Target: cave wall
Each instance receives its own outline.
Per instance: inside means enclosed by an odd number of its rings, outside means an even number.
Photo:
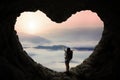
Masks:
[[[114,80],[119,79],[119,75],[120,69],[119,70],[120,52],[120,39],[119,32],[120,34],[119,27],[120,27],[119,22],[119,17],[120,19],[119,12],[119,6],[117,1],[113,0],[18,0],[1,0],[0,3],[0,79],[7,80],[58,80],[81,80],[79,79],[88,80]],[[23,49],[20,42],[16,32],[14,29],[14,25],[16,21],[16,18],[21,15],[19,14],[25,11],[37,11],[35,10],[40,10],[44,12],[51,20],[56,22],[58,23],[62,22],[66,20],[73,14],[74,14],[79,11],[84,10],[90,10],[97,13],[98,15],[104,23],[104,30],[102,36],[102,37],[99,43],[95,48],[94,52],[87,59],[83,61],[83,63],[71,69],[72,77],[71,76],[69,77],[65,75],[62,75],[65,73],[59,73],[55,71],[49,69],[37,63],[28,56],[28,55]]]

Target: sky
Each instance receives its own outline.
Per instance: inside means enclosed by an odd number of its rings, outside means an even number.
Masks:
[[[17,18],[17,21],[15,25],[15,30],[17,30],[18,34],[21,36],[25,35],[40,37],[47,39],[53,42],[68,41],[76,41],[76,37],[78,41],[99,40],[100,40],[103,28],[103,23],[97,15],[97,14],[92,12],[89,10],[78,12],[77,13],[72,15],[67,21],[61,23],[57,23],[52,21],[42,12],[38,10],[39,11],[33,12],[25,12],[21,13],[21,16]],[[35,41],[35,37],[34,38]]]
[[[58,51],[61,49],[58,49],[56,52],[56,47],[59,48],[64,47],[62,46],[66,46],[79,49],[79,50],[76,51],[77,54],[75,55],[76,57],[72,65],[76,65],[78,64],[74,62],[76,62],[80,63],[81,62],[90,55],[91,51],[81,51],[80,52],[81,48],[89,49],[95,47],[98,43],[101,38],[104,24],[103,23],[96,13],[93,12],[89,10],[81,11],[74,14],[69,18],[65,21],[61,23],[58,23],[51,21],[51,19],[47,17],[44,13],[38,10],[39,11],[33,12],[23,12],[17,19],[15,26],[15,30],[16,30],[22,45],[27,52],[28,52],[31,57],[39,63],[41,63],[48,67],[49,64],[50,68],[58,70],[58,67],[60,71],[61,69],[62,71],[64,67],[60,68],[59,67],[62,63],[64,61],[60,61],[56,59],[62,59],[62,57],[63,55],[59,53],[65,53],[61,51]],[[43,59],[46,58],[50,57],[51,55],[51,60],[48,61],[48,62]],[[54,63],[54,65],[56,65],[56,67],[54,66],[50,66],[50,65]],[[59,62],[54,62],[56,61],[53,59],[55,59]],[[53,50],[48,50],[48,49],[52,49]],[[61,58],[58,57],[62,56],[61,57]],[[51,53],[52,51],[52,55]],[[80,58],[80,60],[78,59]],[[86,54],[83,54],[84,53]],[[55,57],[56,55],[56,58]],[[79,58],[78,57],[79,55]]]

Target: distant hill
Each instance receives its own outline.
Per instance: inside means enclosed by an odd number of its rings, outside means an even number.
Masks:
[[[43,49],[54,50],[62,50],[68,46],[60,45],[54,45],[52,46],[38,46],[33,48],[39,49]]]
[[[63,49],[68,47],[64,45],[54,45],[52,46],[38,46],[33,48],[37,49],[41,49],[54,50],[65,50]],[[72,47],[71,49],[79,51],[93,51],[94,49],[94,47]]]
[[[93,51],[94,49],[94,47],[74,47],[73,49],[80,51]]]

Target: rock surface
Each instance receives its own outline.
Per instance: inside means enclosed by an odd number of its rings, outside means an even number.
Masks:
[[[120,73],[119,75],[120,70],[119,66],[120,56],[120,37],[119,35],[120,31],[119,26],[120,28],[119,20],[120,18],[119,13],[120,11],[118,2],[114,0],[0,0],[0,80],[119,80],[120,78]],[[14,29],[14,25],[16,21],[16,19],[20,14],[21,13],[25,11],[37,11],[35,10],[40,10],[44,12],[51,20],[56,22],[58,23],[62,22],[66,20],[73,14],[74,14],[79,11],[84,10],[90,10],[97,13],[98,15],[104,23],[104,30],[102,36],[102,37],[99,43],[95,48],[93,53],[81,64],[71,69],[69,74],[67,74],[63,72],[57,72],[49,69],[37,63],[28,56],[28,55],[23,49],[20,42],[19,41],[16,31]]]

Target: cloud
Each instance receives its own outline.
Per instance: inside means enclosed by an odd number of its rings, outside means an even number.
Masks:
[[[88,28],[84,28],[80,29],[76,29],[69,31],[62,32],[68,35],[68,38],[75,41],[76,39],[79,40],[86,40],[84,41],[93,40],[100,40],[102,33],[102,28],[92,28],[94,29]]]
[[[103,29],[102,27],[98,27],[94,28],[79,28],[67,29],[56,31],[54,31],[50,33],[51,35],[48,34],[48,37],[52,38],[54,41],[94,41],[92,40],[97,41],[95,40],[99,41],[100,40],[102,35]]]
[[[38,44],[42,44],[51,43],[51,41],[42,37],[35,35],[24,34],[20,34],[19,37],[20,40],[22,44],[27,45]],[[25,46],[25,48],[26,48],[26,47]]]
[[[32,57],[36,55],[35,53],[29,53],[29,56]]]
[[[55,32],[57,31],[54,31],[47,36],[42,37],[35,35],[30,35],[26,34],[20,35],[19,36],[21,42],[24,46],[25,48],[28,47],[32,47],[36,46],[39,47],[36,45],[53,45],[55,46],[38,46],[45,49],[48,49],[49,47],[49,50],[55,50],[56,47],[56,50],[59,50],[55,45],[58,44],[69,46],[71,47],[72,45],[72,47],[75,46],[96,46],[96,45],[99,41],[101,39],[102,35],[103,28],[101,27],[97,27],[95,28],[81,28],[67,29],[60,31],[62,30]]]
[[[70,63],[79,63],[79,61],[71,60]],[[65,63],[65,61],[61,61],[58,63]]]

